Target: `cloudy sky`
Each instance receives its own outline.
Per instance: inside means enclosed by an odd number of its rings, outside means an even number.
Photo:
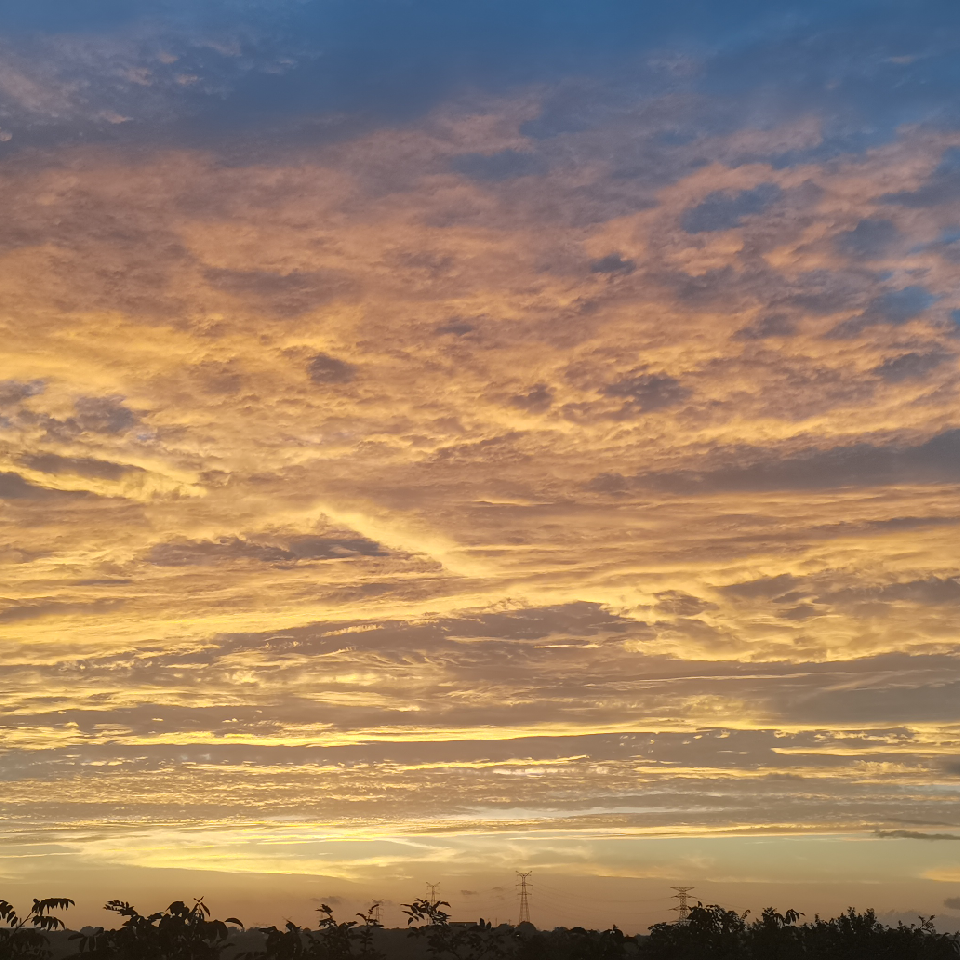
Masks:
[[[850,904],[960,918],[960,369],[960,13],[948,2],[638,2],[634,0],[52,0],[0,8],[0,769],[0,895],[76,897],[75,920],[98,920],[106,897],[136,899],[147,909],[196,894],[253,922],[308,917],[316,898],[336,899],[346,911],[383,896],[388,923],[431,880],[459,914],[516,919],[515,869],[532,869],[534,921],[643,926],[669,917],[671,884],[687,883],[707,902],[836,912]]]

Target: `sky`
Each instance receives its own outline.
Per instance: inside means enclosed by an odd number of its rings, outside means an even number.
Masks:
[[[0,897],[74,896],[73,923],[103,923],[102,902],[119,896],[148,909],[204,894],[216,913],[272,924],[331,902],[344,916],[381,898],[388,924],[433,882],[456,916],[517,920],[516,870],[529,871],[535,924],[617,924],[633,933],[672,916],[671,885],[737,910],[877,908],[888,919],[936,913],[942,929],[960,925],[960,15],[952,2],[648,2],[644,0],[47,0],[0,7]]]

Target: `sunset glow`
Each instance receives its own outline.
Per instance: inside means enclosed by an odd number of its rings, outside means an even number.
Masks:
[[[160,14],[104,5],[84,16],[0,12],[0,525],[0,868],[6,896],[76,895],[78,918],[96,920],[103,898],[141,890],[143,902],[202,894],[277,922],[284,903],[307,916],[319,897],[402,902],[436,880],[458,914],[515,915],[514,870],[531,868],[534,918],[643,926],[669,916],[671,884],[692,883],[715,903],[836,911],[851,904],[960,922],[960,822],[960,501],[960,120],[956,73],[960,18],[945,4],[678,4],[668,16],[636,4],[420,2],[211,2],[202,14],[175,0]]]

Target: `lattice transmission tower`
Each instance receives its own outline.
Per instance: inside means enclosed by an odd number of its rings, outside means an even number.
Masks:
[[[531,874],[532,871],[523,872],[517,871],[517,875],[519,879],[518,887],[519,893],[519,910],[518,925],[525,922],[531,923],[530,914],[527,879]]]
[[[437,891],[440,885],[439,882],[435,883],[426,882],[429,893],[429,897],[428,898],[430,902],[436,902],[438,899]]]
[[[370,908],[369,914],[376,923],[381,923],[381,901],[374,901]]]
[[[670,910],[678,913],[677,923],[681,923],[686,921],[689,915],[690,909],[687,896],[690,890],[695,888],[691,886],[674,886],[670,888],[677,891],[673,898],[678,900],[678,905]]]

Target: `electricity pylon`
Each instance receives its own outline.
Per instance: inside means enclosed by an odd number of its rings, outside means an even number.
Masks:
[[[436,902],[438,898],[437,893],[439,886],[439,882],[435,883],[426,882],[426,885],[428,889],[429,893],[429,898],[430,902]]]
[[[370,908],[369,912],[374,922],[379,924],[381,921],[381,901],[374,901]]]
[[[525,922],[531,923],[530,915],[527,880],[532,871],[523,872],[517,871],[517,875],[519,879],[519,912],[518,925]]]
[[[678,913],[678,924],[686,921],[689,915],[690,909],[688,904],[687,895],[690,890],[695,889],[691,886],[675,886],[670,888],[679,891],[675,894],[674,899],[678,899],[678,906],[670,909]]]

